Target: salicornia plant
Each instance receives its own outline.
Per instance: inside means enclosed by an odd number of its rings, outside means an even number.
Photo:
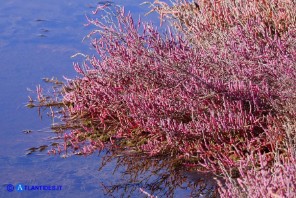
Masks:
[[[295,193],[295,177],[290,176],[296,173],[293,165],[295,161],[296,73],[296,31],[295,22],[296,12],[295,1],[257,0],[245,1],[241,0],[201,1],[193,3],[178,0],[172,6],[158,0],[151,4],[152,10],[159,13],[162,21],[167,20],[172,24],[162,33],[153,24],[135,20],[119,6],[114,12],[103,6],[99,7],[94,14],[105,13],[104,20],[88,18],[89,25],[93,25],[94,29],[88,36],[96,54],[87,57],[83,65],[73,65],[80,77],[67,80],[57,91],[63,97],[56,97],[55,101],[62,105],[63,127],[70,130],[64,132],[64,142],[54,147],[50,152],[60,152],[72,150],[76,153],[88,155],[98,149],[102,149],[107,146],[120,149],[127,148],[153,156],[169,156],[176,159],[176,163],[199,170],[205,170],[223,174],[228,180],[220,189],[221,195],[238,197],[243,194],[254,197],[269,196],[282,196],[293,197]],[[40,106],[54,104],[44,96],[38,87]],[[275,184],[279,179],[283,182]]]

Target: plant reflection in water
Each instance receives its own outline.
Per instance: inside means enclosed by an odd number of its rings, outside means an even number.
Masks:
[[[168,157],[161,156],[157,157],[148,157],[134,152],[113,150],[108,152],[107,155],[103,157],[103,161],[98,171],[102,170],[110,163],[116,161],[116,165],[113,171],[114,175],[120,173],[120,181],[117,181],[109,183],[101,183],[107,195],[114,197],[130,197],[141,192],[149,197],[178,197],[182,194],[182,197],[218,197],[217,191],[217,177],[211,173],[193,172],[179,165],[177,167],[173,160]]]

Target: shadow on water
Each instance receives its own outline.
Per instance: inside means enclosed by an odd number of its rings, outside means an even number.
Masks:
[[[93,184],[92,188],[97,190],[99,189],[104,196],[117,198],[118,197],[185,197],[201,197],[214,198],[219,197],[217,190],[218,185],[216,181],[224,181],[220,177],[208,172],[195,172],[188,169],[181,164],[177,165],[174,161],[168,157],[150,157],[144,154],[143,154],[129,150],[122,151],[116,150],[109,150],[105,149],[99,153],[99,158],[94,154],[91,156],[86,157],[82,156],[71,156],[81,161],[90,157],[99,161],[95,162],[98,171],[90,173],[97,177],[97,179],[92,179]],[[28,151],[30,155],[40,154],[40,152],[44,152],[47,147],[46,145],[42,145],[42,146],[30,148]],[[84,167],[84,170],[77,170],[72,172],[73,176],[79,174],[85,175],[84,171],[86,171]],[[81,189],[91,190],[90,185]],[[79,181],[83,183],[85,181]]]
[[[145,155],[128,152],[113,152],[109,151],[103,158],[102,164],[99,169],[100,171],[111,162],[116,161],[116,165],[113,171],[113,173],[118,175],[119,181],[107,182],[102,182],[101,184],[104,188],[105,194],[114,197],[136,197],[140,193],[152,197],[218,197],[217,188],[217,180],[220,179],[210,173],[200,173],[188,171],[183,167],[176,167],[174,162],[168,158],[148,157]]]

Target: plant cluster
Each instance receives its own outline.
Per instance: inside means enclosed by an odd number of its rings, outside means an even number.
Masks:
[[[102,149],[106,146],[132,149],[153,156],[169,156],[175,159],[178,165],[229,175],[229,179],[219,192],[227,196],[243,193],[257,197],[269,195],[290,196],[295,195],[295,187],[289,183],[296,183],[295,177],[288,177],[296,174],[293,164],[295,159],[296,75],[296,29],[295,22],[296,12],[295,1],[257,0],[244,1],[239,0],[209,1],[201,0],[196,3],[190,3],[186,1],[178,1],[172,6],[157,0],[152,4],[152,10],[158,12],[163,20],[167,20],[173,24],[163,34],[152,24],[134,21],[130,13],[126,14],[123,8],[118,8],[115,13],[107,12],[108,8],[98,7],[95,13],[105,10],[105,20],[88,18],[89,25],[95,25],[95,30],[88,35],[96,52],[94,56],[87,56],[86,62],[82,65],[75,64],[74,68],[80,76],[74,79],[69,79],[59,90],[62,95],[62,99],[56,99],[58,104],[63,103],[63,120],[67,126],[74,126],[70,131],[65,132],[63,150],[59,145],[50,152],[62,151],[71,148],[75,151],[87,155],[98,149]],[[266,188],[262,190],[258,189],[258,183]],[[39,89],[39,99],[44,97]],[[283,182],[275,184],[280,178]],[[235,169],[239,176],[232,173]]]

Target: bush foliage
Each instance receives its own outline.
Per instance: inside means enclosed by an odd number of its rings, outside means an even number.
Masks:
[[[64,132],[64,143],[56,146],[51,152],[59,152],[72,150],[87,155],[98,149],[102,149],[106,146],[132,149],[153,156],[171,156],[179,165],[223,174],[228,179],[226,184],[221,184],[220,195],[236,197],[243,195],[257,197],[295,196],[296,171],[295,167],[296,63],[296,29],[295,25],[296,11],[295,1],[289,0],[282,1],[272,0],[232,0],[210,1],[202,0],[192,3],[185,1],[175,1],[173,6],[157,0],[150,4],[152,10],[159,13],[161,21],[168,21],[170,25],[163,34],[152,24],[139,21],[134,21],[130,13],[125,13],[124,8],[117,8],[114,15],[106,6],[99,6],[94,14],[105,12],[104,20],[88,18],[89,25],[94,25],[96,29],[88,35],[96,52],[94,56],[87,56],[85,63],[73,65],[80,77],[69,79],[58,90],[63,96],[49,99],[38,89],[39,106],[52,106],[55,102],[61,106],[64,124],[69,131]],[[237,177],[231,173],[234,169],[238,173]]]

